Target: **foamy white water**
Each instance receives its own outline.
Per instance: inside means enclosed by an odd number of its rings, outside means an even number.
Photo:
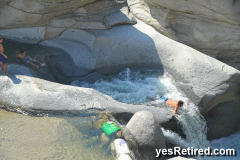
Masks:
[[[92,84],[85,82],[74,81],[71,85],[75,86],[79,86],[89,88],[93,88],[105,94],[110,96],[114,99],[121,102],[128,103],[138,103],[145,102],[147,101],[146,96],[155,97],[159,92],[162,94],[166,93],[166,89],[167,89],[165,85],[159,81],[159,74],[161,73],[156,74],[156,71],[146,70],[143,75],[140,71],[130,71],[130,69],[125,69],[125,70],[117,74],[116,74],[109,76],[104,76],[99,80],[96,82]]]
[[[236,153],[237,153],[236,156],[214,156],[213,159],[216,160],[239,160],[240,158],[240,131],[238,132],[233,134],[227,137],[214,140],[213,140],[210,142],[213,150],[214,149],[216,148],[219,149],[235,149]]]
[[[165,137],[167,141],[183,148],[191,147],[196,148],[203,149],[211,146],[209,142],[206,138],[206,134],[207,130],[206,123],[199,111],[197,106],[190,102],[188,98],[175,87],[173,80],[165,75],[162,76],[160,72],[150,71],[152,70],[142,71],[131,71],[130,69],[126,69],[118,74],[103,77],[102,79],[92,84],[84,82],[74,81],[71,85],[92,88],[110,96],[116,100],[121,102],[128,103],[139,103],[149,101],[145,98],[148,96],[156,99],[157,103],[164,103],[164,101],[160,99],[160,95],[167,97],[171,99],[182,100],[185,102],[183,107],[182,107],[177,111],[181,114],[175,116],[178,120],[186,137],[186,139],[181,138],[178,134],[173,132],[173,131],[162,129]],[[204,157],[198,156],[197,159],[205,159],[209,160],[213,157]],[[167,108],[173,112],[173,107],[167,107]],[[234,134],[233,137],[237,137]],[[240,146],[238,143],[238,147]]]

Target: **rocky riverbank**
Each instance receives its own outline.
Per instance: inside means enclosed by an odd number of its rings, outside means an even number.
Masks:
[[[149,68],[162,69],[173,77],[177,85],[195,105],[199,106],[207,121],[209,129],[208,134],[209,139],[219,138],[233,133],[240,129],[239,123],[240,103],[240,71],[179,42],[184,43],[202,51],[216,51],[219,57],[223,52],[218,52],[217,47],[220,51],[229,50],[234,53],[239,49],[235,43],[227,45],[231,42],[239,42],[239,35],[228,41],[221,38],[239,34],[239,22],[236,16],[232,19],[227,16],[213,16],[209,13],[212,8],[205,7],[211,18],[224,23],[228,23],[227,27],[229,32],[223,32],[221,27],[209,22],[210,28],[218,30],[209,34],[193,28],[191,32],[198,34],[194,36],[185,36],[189,30],[179,27],[191,20],[191,16],[197,16],[191,11],[187,12],[190,18],[185,18],[185,11],[186,7],[180,8],[182,10],[171,12],[175,9],[167,8],[169,2],[141,1],[142,2],[128,0],[128,3],[119,4],[112,1],[81,1],[71,0],[64,3],[57,1],[50,2],[46,1],[13,1],[1,1],[0,19],[4,19],[0,26],[0,34],[8,38],[20,41],[58,48],[62,52],[54,52],[42,58],[47,65],[46,75],[52,76],[51,81],[67,84],[86,75],[91,76],[86,79],[97,79],[99,74],[109,74],[124,68]],[[1,102],[14,106],[20,106],[31,109],[54,110],[72,110],[93,111],[110,110],[117,116],[129,120],[134,113],[141,110],[148,110],[154,113],[160,124],[167,122],[172,118],[172,114],[163,109],[157,110],[153,107],[141,105],[130,105],[117,102],[111,98],[92,89],[77,88],[29,77],[12,75],[0,77]],[[151,20],[155,16],[159,17],[160,12],[169,12],[168,17],[169,21],[160,27],[158,18]],[[41,74],[31,74],[25,68],[22,74],[47,79]],[[195,19],[190,23],[204,29],[204,25],[197,25],[204,19]],[[156,14],[151,13],[151,6],[160,8]],[[207,39],[207,43],[201,43],[202,48],[196,47],[199,41]],[[221,43],[215,39],[210,39],[217,34],[221,36],[216,39],[223,39]],[[9,65],[9,70],[17,74],[15,67]],[[142,16],[137,13],[146,7],[148,7]],[[173,23],[179,17],[179,23]],[[219,45],[228,47],[222,49]],[[170,24],[171,31],[167,32]],[[229,15],[235,15],[235,11]],[[206,38],[200,38],[206,34]],[[187,28],[192,28],[190,24]],[[174,125],[178,124],[174,120]],[[217,46],[212,48],[208,46]],[[177,42],[169,38],[177,40]]]

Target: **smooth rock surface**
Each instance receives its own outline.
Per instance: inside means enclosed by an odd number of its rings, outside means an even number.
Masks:
[[[9,0],[11,1],[7,1],[1,2],[0,19],[1,19],[0,28],[18,28],[43,26],[44,25],[48,25],[50,21],[53,17],[67,13],[72,12],[78,8],[87,4],[94,2],[95,0],[57,0],[50,1],[46,0],[41,1],[37,0]]]
[[[223,0],[195,0],[191,1],[181,0],[128,0],[128,4],[132,13],[139,19],[155,28],[159,32],[175,40],[188,45],[202,52],[228,64],[240,70],[240,60],[239,56],[240,54],[239,50],[240,48],[239,44],[240,40],[240,1],[232,0],[227,1]]]
[[[223,103],[219,104],[212,109],[204,115],[207,125],[209,129],[207,135],[208,139],[210,140],[214,139],[218,139],[222,137],[226,137],[233,133],[238,131],[239,129],[240,115],[239,117],[240,109],[240,103],[238,102],[232,102],[228,103]]]
[[[156,153],[155,149],[161,149],[166,148],[165,140],[161,127],[158,123],[153,113],[152,113],[148,111],[142,111],[135,113],[126,126],[126,127],[132,135],[134,138],[139,148],[138,149],[140,153],[142,159],[147,160],[159,159],[156,157]],[[161,160],[165,159],[165,157],[160,157]]]
[[[0,102],[9,106],[16,107],[21,107],[25,109],[40,110],[59,110],[80,111],[84,112],[97,113],[109,111],[116,115],[121,114],[130,114],[132,115],[136,112],[144,110],[150,111],[155,114],[158,115],[157,118],[158,123],[163,123],[168,121],[173,115],[173,113],[163,108],[158,108],[149,106],[139,105],[134,105],[121,103],[114,100],[110,97],[99,92],[93,89],[77,87],[55,83],[40,79],[26,76],[16,75],[9,75],[7,76],[0,76]]]

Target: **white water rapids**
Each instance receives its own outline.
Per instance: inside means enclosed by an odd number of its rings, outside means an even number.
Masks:
[[[171,99],[182,100],[186,103],[179,110],[180,115],[176,116],[181,126],[183,131],[186,136],[186,139],[181,138],[178,134],[172,131],[162,128],[166,141],[170,142],[175,145],[184,148],[191,147],[200,149],[204,149],[211,146],[210,142],[206,140],[206,136],[207,128],[206,123],[199,111],[197,107],[193,103],[189,102],[189,99],[175,87],[172,80],[167,76],[155,71],[150,70],[140,71],[131,71],[130,69],[126,69],[118,74],[116,74],[109,76],[104,76],[98,81],[92,84],[85,82],[74,81],[71,85],[95,89],[114,98],[115,100],[126,103],[140,103],[148,101],[146,98],[148,96],[156,99],[157,103],[165,103],[159,99],[160,95],[167,97]],[[220,157],[203,157],[199,156],[192,158],[203,159],[217,159]],[[173,112],[173,107],[167,108]],[[238,147],[240,143],[238,139]],[[222,157],[227,159],[228,157]]]

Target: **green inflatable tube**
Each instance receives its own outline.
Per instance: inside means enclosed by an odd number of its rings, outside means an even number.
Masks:
[[[113,122],[105,122],[102,126],[103,131],[109,136],[110,135],[114,132],[121,129],[119,126],[118,126]]]

